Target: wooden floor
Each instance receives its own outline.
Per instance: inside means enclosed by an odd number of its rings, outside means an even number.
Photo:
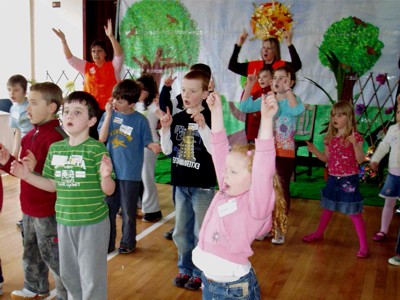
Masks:
[[[318,201],[293,199],[289,222],[289,229],[285,245],[275,246],[268,240],[254,242],[253,247],[255,253],[251,260],[260,283],[263,299],[400,299],[400,268],[388,264],[387,259],[393,255],[400,216],[395,215],[390,231],[388,240],[383,243],[373,242],[370,238],[375,230],[379,229],[381,208],[373,207],[365,207],[365,215],[367,233],[370,243],[371,257],[367,259],[357,259],[358,240],[350,219],[340,214],[335,215],[326,232],[324,241],[313,244],[305,244],[300,240],[303,235],[314,230],[319,220],[320,209]],[[108,274],[108,299],[201,299],[201,291],[193,292],[173,287],[172,281],[177,272],[176,263],[177,257],[175,244],[163,238],[163,233],[171,228],[174,222],[170,185],[158,185],[160,202],[165,219],[156,224],[145,223],[138,219],[138,247],[135,252],[127,255],[120,255],[113,253],[109,255]],[[3,287],[4,294],[0,299],[10,299],[10,291],[23,287],[23,273],[21,263],[22,247],[20,234],[15,225],[21,216],[18,197],[19,191],[19,184],[17,179],[7,176],[3,180],[5,191],[5,201],[3,211],[0,217],[0,252],[5,280]]]

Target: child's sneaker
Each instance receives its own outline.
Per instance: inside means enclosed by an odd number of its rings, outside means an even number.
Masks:
[[[136,249],[135,247],[133,248],[129,248],[121,246],[118,249],[118,253],[123,254],[128,254],[130,253]]]
[[[284,244],[285,240],[285,236],[283,235],[278,236],[275,240],[275,238],[272,238],[271,241],[273,244],[279,245]]]
[[[400,266],[400,255],[397,255],[393,257],[388,259],[388,262],[393,265],[398,266]]]
[[[11,298],[14,299],[20,300],[29,299],[44,299],[48,297],[50,295],[48,294],[39,294],[32,292],[25,288],[21,290],[14,290],[11,294]]]
[[[197,277],[191,277],[188,281],[184,286],[184,288],[191,290],[199,290],[202,284],[201,278]]]
[[[173,284],[178,287],[185,287],[186,283],[188,282],[190,277],[187,275],[182,273],[178,273],[178,274],[173,281]]]

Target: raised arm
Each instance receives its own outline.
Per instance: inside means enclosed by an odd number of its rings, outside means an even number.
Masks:
[[[235,73],[243,76],[247,76],[248,64],[249,63],[239,63],[238,60],[239,53],[243,44],[247,38],[248,34],[245,30],[240,34],[238,41],[234,46],[234,50],[229,61],[228,69],[231,71]]]
[[[256,70],[254,70],[254,73],[247,76],[247,79],[244,92],[242,96],[241,101],[248,99],[251,95],[251,92],[253,87],[257,80]]]
[[[103,142],[107,142],[109,133],[109,127],[112,115],[112,106],[111,102],[107,102],[107,103],[105,106],[105,111],[104,116],[98,126],[99,138],[100,141]]]
[[[265,94],[262,94],[261,113],[261,121],[259,133],[259,137],[258,138],[262,140],[271,139],[273,136],[273,118],[276,113],[277,113],[278,109],[278,104],[273,92],[269,92],[267,97]]]
[[[296,72],[301,69],[302,65],[301,59],[300,58],[292,42],[293,31],[292,30],[290,31],[286,31],[283,35],[283,40],[286,44],[288,47],[289,53],[291,58],[291,62],[294,70]]]
[[[52,28],[52,30],[60,39],[62,43],[63,47],[64,54],[66,59],[68,60],[72,58],[73,55],[67,43],[66,38],[64,33],[59,29]]]
[[[117,40],[113,34],[112,23],[111,19],[108,19],[107,26],[104,26],[105,33],[110,40],[111,44],[112,44],[113,50],[115,56],[123,56],[123,50],[120,44]]]

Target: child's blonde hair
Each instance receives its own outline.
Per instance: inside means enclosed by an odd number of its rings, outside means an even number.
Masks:
[[[247,166],[250,173],[252,172],[252,167],[255,150],[255,145],[253,144],[239,144],[241,145],[236,144],[238,145],[233,145],[231,149],[231,152],[235,152],[240,154],[247,158],[248,162]]]
[[[328,129],[324,141],[327,145],[335,135],[338,133],[338,129],[334,128],[333,120],[332,116],[339,113],[344,115],[347,116],[347,122],[344,134],[342,137],[344,141],[347,137],[349,137],[353,132],[353,130],[356,130],[356,123],[354,111],[353,106],[350,102],[346,101],[338,101],[332,106],[330,114],[331,118],[330,119]]]
[[[278,239],[280,235],[285,235],[287,231],[287,217],[286,208],[287,204],[284,198],[283,190],[279,179],[276,173],[273,177],[273,186],[275,193],[275,203],[273,212],[272,217],[272,232],[274,239]]]

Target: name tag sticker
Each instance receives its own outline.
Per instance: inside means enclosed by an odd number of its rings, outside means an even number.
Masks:
[[[189,123],[188,125],[188,129],[194,130],[192,131],[198,130],[199,126],[197,123]]]
[[[223,217],[232,213],[236,211],[237,209],[236,198],[230,200],[225,203],[218,206],[218,213],[220,217]]]
[[[113,119],[113,122],[118,124],[122,124],[123,120],[122,118],[116,117]]]
[[[133,129],[132,127],[125,125],[121,125],[119,129],[123,134],[130,136]]]
[[[68,157],[66,156],[58,155],[54,155],[52,158],[51,165],[56,166],[64,166],[66,164]]]

